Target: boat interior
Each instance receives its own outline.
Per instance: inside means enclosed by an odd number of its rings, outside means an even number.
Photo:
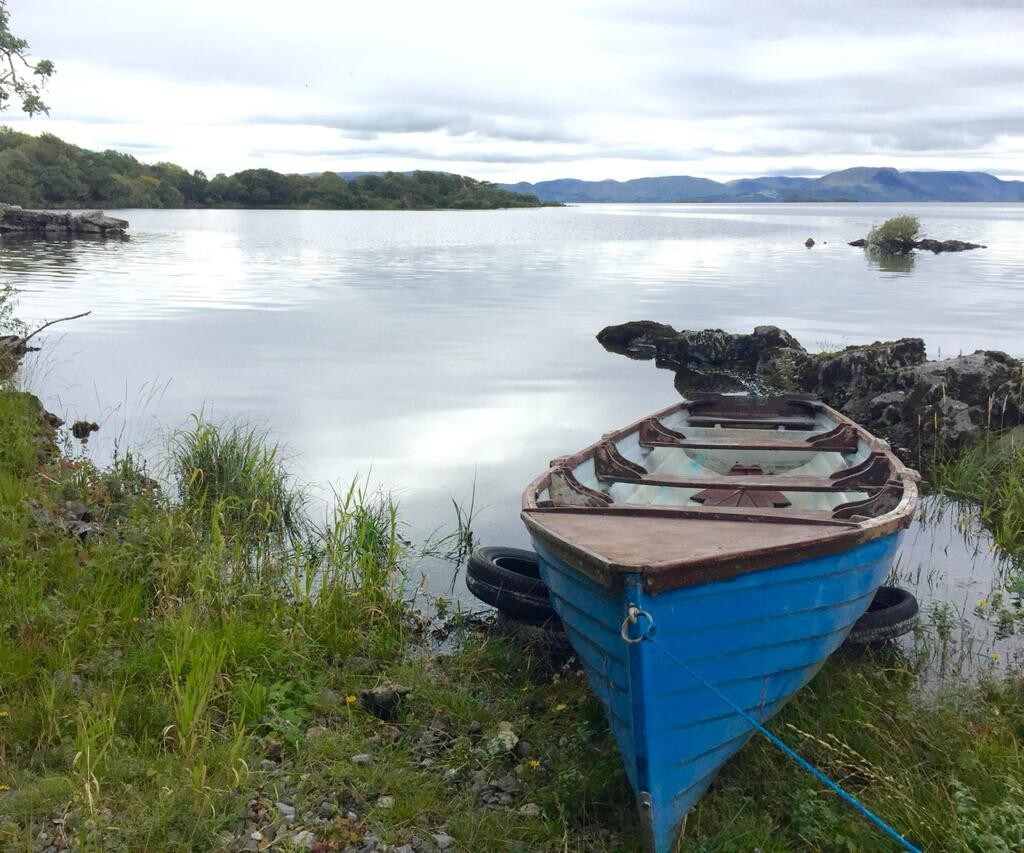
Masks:
[[[885,514],[897,506],[903,494],[902,467],[885,445],[816,400],[796,395],[772,397],[703,394],[610,435],[581,453],[553,461],[549,477],[535,495],[537,508],[586,507],[597,509],[684,511],[686,515],[723,511],[802,522],[852,524]]]

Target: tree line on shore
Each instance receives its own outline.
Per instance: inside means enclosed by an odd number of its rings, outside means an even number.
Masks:
[[[143,164],[132,156],[112,150],[95,152],[72,145],[51,134],[32,136],[0,126],[0,201],[27,207],[50,208],[178,208],[189,207],[349,209],[481,209],[542,206],[538,197],[506,191],[491,183],[449,173],[426,171],[403,173],[364,174],[348,181],[332,171],[316,175],[282,174],[269,169],[249,169],[230,175],[218,174],[212,178],[197,170],[192,172],[172,163]]]

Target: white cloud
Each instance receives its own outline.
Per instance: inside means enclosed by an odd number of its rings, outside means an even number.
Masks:
[[[5,120],[19,129],[52,132],[87,147],[124,149],[145,160],[167,159],[212,173],[264,166],[284,171],[437,168],[501,180],[688,174],[725,178],[783,171],[789,163],[820,171],[860,164],[920,168],[974,168],[1007,175],[1019,173],[1024,144],[1024,52],[1018,48],[1024,8],[1013,4],[943,2],[890,4],[867,0],[852,7],[806,2],[707,4],[655,0],[552,3],[407,2],[339,3],[326,0],[295,0],[285,5],[236,0],[178,0],[173,5],[120,0],[13,0],[12,27],[59,67],[48,94],[51,117],[27,121],[8,113]]]

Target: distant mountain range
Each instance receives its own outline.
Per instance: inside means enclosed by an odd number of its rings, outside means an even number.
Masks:
[[[596,181],[562,179],[532,183],[499,184],[500,188],[520,193],[533,194],[545,201],[572,202],[785,202],[818,201],[891,202],[1024,202],[1024,181],[1005,181],[985,172],[948,171],[926,172],[902,172],[894,168],[855,167],[815,178],[801,177],[764,177],[740,179],[722,183],[710,179],[687,176],[649,177],[620,182],[612,180]]]

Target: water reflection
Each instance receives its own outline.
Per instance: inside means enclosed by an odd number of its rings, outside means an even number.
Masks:
[[[682,398],[693,392],[710,392],[729,393],[750,390],[750,380],[721,370],[700,371],[686,367],[679,367],[675,370],[674,379],[674,387]],[[659,367],[666,366],[658,363]]]
[[[891,582],[914,592],[922,609],[917,633],[900,641],[912,664],[920,670],[925,680],[934,683],[950,678],[977,678],[1024,665],[1024,638],[1020,633],[1024,620],[1017,589],[1022,568],[1013,564],[997,547],[972,508],[937,496],[923,497],[919,514],[907,531],[893,568]]]
[[[873,249],[864,249],[864,254],[869,265],[876,267],[881,271],[908,274],[914,270],[917,255],[913,252],[902,253],[904,254],[885,252]]]
[[[476,484],[478,539],[484,544],[527,544],[518,509],[521,490],[554,457],[589,444],[606,431],[663,407],[677,397],[665,374],[645,364],[607,355],[593,339],[599,328],[631,319],[651,318],[682,328],[719,328],[744,332],[769,322],[788,329],[809,348],[825,341],[859,342],[921,334],[935,354],[989,348],[1020,354],[1020,316],[1024,315],[1024,207],[1011,205],[931,205],[920,216],[935,233],[989,244],[984,252],[924,257],[893,289],[890,273],[864,263],[847,241],[894,214],[894,207],[871,205],[606,205],[534,210],[461,212],[303,211],[110,211],[131,221],[132,238],[124,243],[0,241],[0,276],[22,290],[20,314],[31,323],[92,309],[92,316],[49,332],[36,386],[51,408],[67,420],[99,421],[87,452],[100,463],[119,445],[162,456],[161,434],[203,408],[211,419],[243,418],[265,425],[290,449],[297,478],[308,483],[346,483],[362,472],[398,494],[412,538],[452,522],[451,497],[462,502]],[[685,378],[690,387],[719,382],[695,374]]]

